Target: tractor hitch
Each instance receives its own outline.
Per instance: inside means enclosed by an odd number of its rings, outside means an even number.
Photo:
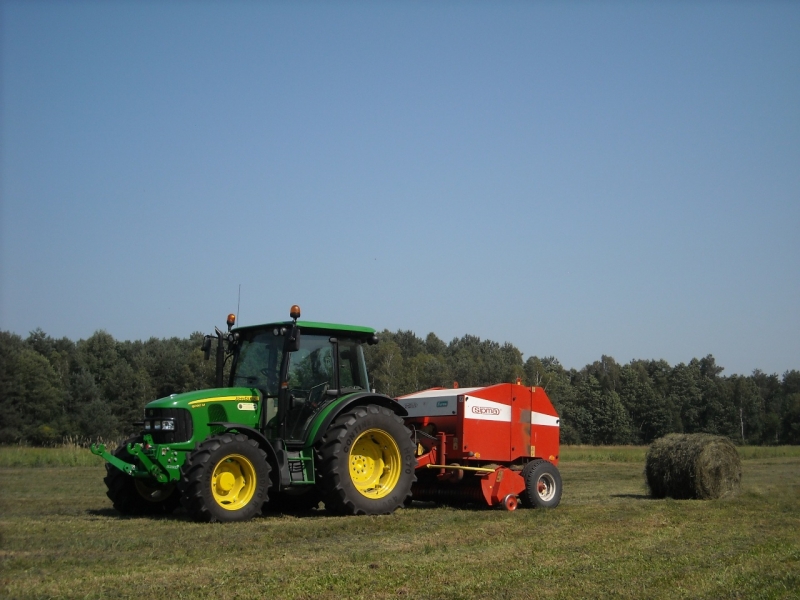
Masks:
[[[171,478],[169,472],[165,472],[161,465],[150,458],[140,444],[127,444],[127,450],[130,455],[137,458],[144,468],[139,467],[135,464],[128,463],[110,453],[106,448],[104,444],[91,444],[90,451],[94,454],[101,457],[109,463],[121,471],[134,477],[152,477],[160,483],[165,483],[169,482]]]
[[[101,457],[118,469],[128,474],[133,476],[137,470],[137,466],[123,461],[107,451],[105,444],[92,444],[90,447],[90,451],[94,454]]]

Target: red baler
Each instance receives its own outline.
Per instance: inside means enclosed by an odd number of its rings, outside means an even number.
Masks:
[[[432,388],[396,399],[409,412],[404,422],[412,429],[418,446],[417,467],[418,482],[412,487],[412,499],[457,502],[484,501],[490,506],[501,505],[508,510],[515,510],[520,500],[525,506],[556,507],[560,501],[562,488],[561,478],[557,467],[559,455],[559,417],[543,388],[504,383],[481,388]]]

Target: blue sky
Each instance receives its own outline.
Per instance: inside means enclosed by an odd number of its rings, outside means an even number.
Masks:
[[[635,358],[663,358],[673,364],[712,353],[727,374],[800,369],[800,3],[294,2],[2,2],[0,328],[24,335],[38,326],[54,337],[86,338],[101,327],[119,339],[180,336],[222,325],[241,291],[241,325],[287,318],[290,304],[301,304],[304,318],[436,334],[446,341],[467,334],[514,344],[528,357],[554,355],[566,366],[579,368],[607,353],[623,364]]]

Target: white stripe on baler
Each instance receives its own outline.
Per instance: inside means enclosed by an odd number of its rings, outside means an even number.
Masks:
[[[560,419],[557,417],[538,412],[532,412],[531,417],[531,421],[532,425],[552,426],[559,427]]]
[[[429,389],[396,398],[399,401],[421,399],[434,397],[438,398],[449,397],[467,394],[482,388],[453,388],[451,389],[446,388],[442,389]]]
[[[465,400],[464,415],[465,419],[470,419],[494,421],[511,422],[511,406],[481,398],[466,396]]]

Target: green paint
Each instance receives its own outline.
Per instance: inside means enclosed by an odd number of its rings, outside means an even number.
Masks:
[[[332,413],[338,410],[341,405],[351,396],[355,393],[351,393],[340,397],[331,402],[322,409],[315,417],[308,429],[306,440],[308,444],[312,443],[327,417]]]

